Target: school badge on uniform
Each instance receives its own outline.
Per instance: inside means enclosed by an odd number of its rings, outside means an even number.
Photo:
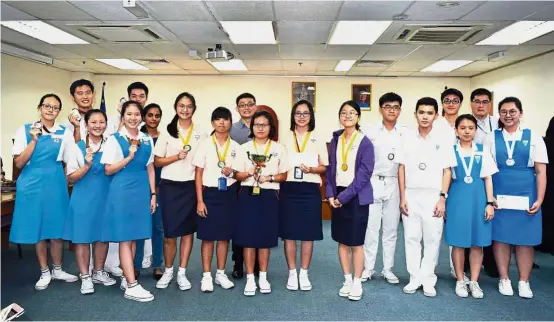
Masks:
[[[60,141],[61,140],[57,137],[53,137],[53,141],[56,143],[59,143]]]
[[[523,140],[522,142],[524,146],[527,146],[529,142],[528,140]]]
[[[234,159],[236,156],[236,151],[234,150],[232,150],[230,155],[232,155],[230,156]]]
[[[440,149],[440,145],[436,145],[436,150],[438,151]]]
[[[310,140],[310,142],[315,143],[316,142],[316,138],[315,137],[311,137]]]
[[[149,146],[149,140],[143,140],[144,145]]]
[[[475,155],[475,159],[477,163],[480,163],[481,159],[481,155]]]
[[[195,139],[198,140],[200,139],[200,134],[199,133],[195,133],[194,136]]]

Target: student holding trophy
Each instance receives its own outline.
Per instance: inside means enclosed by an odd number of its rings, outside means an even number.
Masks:
[[[250,296],[255,296],[257,287],[254,277],[255,253],[258,248],[258,258],[260,270],[259,277],[260,293],[271,293],[271,286],[267,279],[267,271],[270,252],[270,248],[278,246],[279,224],[279,185],[287,179],[287,173],[290,169],[288,157],[284,146],[274,141],[276,129],[272,116],[266,111],[258,111],[252,117],[250,127],[252,140],[242,145],[237,162],[233,163],[233,170],[238,171],[235,176],[241,183],[238,200],[238,206],[239,210],[236,215],[234,234],[234,242],[244,247],[244,253],[247,275],[247,279],[243,295]]]
[[[292,168],[288,173],[286,182],[281,184],[280,196],[279,235],[284,241],[286,258],[289,269],[289,276],[286,288],[293,291],[300,289],[307,292],[313,288],[308,277],[308,270],[312,257],[314,240],[323,240],[321,210],[321,195],[319,189],[322,183],[320,174],[324,173],[329,162],[326,142],[314,132],[315,126],[315,116],[312,104],[306,100],[301,100],[293,105],[291,112],[291,122],[290,131],[282,142],[286,147]],[[297,240],[301,241],[301,265],[299,276],[296,268]]]
[[[212,113],[211,121],[214,129],[210,137],[202,141],[192,163],[196,166],[195,178],[197,201],[197,238],[202,240],[201,252],[203,269],[203,276],[201,282],[201,292],[213,292],[213,285],[211,271],[211,266],[215,241],[217,241],[216,253],[217,257],[217,272],[215,276],[215,283],[226,289],[234,287],[234,283],[229,280],[224,271],[227,259],[228,246],[233,234],[233,219],[235,215],[237,203],[237,186],[234,172],[231,167],[235,162],[240,145],[230,138],[229,132],[232,124],[232,116],[230,110],[224,107],[218,107]]]

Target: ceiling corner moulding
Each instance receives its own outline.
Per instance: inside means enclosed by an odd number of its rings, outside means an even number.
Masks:
[[[223,71],[247,71],[247,69],[242,60],[236,59],[231,59],[233,60],[225,61],[212,61],[208,60],[208,61],[212,66],[218,70]]]
[[[237,44],[276,44],[275,34],[272,21],[221,21],[220,23],[229,36],[232,43]]]
[[[64,31],[44,22],[36,20],[30,21],[0,21],[1,25],[26,35],[51,44],[90,44],[88,42],[70,34]]]
[[[128,59],[95,59],[98,61],[116,68],[124,70],[149,70],[148,68],[133,61]]]
[[[428,66],[421,70],[421,72],[449,72],[455,70],[473,62],[474,61],[466,60],[441,60]]]
[[[487,38],[477,43],[476,45],[519,45],[554,31],[554,21],[518,21],[496,32]]]
[[[334,70],[334,71],[339,72],[344,72],[349,71],[356,62],[356,60],[341,60],[336,66]]]
[[[329,45],[370,45],[376,42],[379,38],[388,28],[391,25],[392,21],[338,21],[336,24],[329,41]]]

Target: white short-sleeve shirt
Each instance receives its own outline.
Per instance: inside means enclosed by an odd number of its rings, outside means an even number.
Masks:
[[[338,137],[338,141],[336,155],[336,162],[337,166],[336,173],[336,185],[340,187],[347,187],[353,182],[355,175],[355,167],[356,159],[360,144],[365,135],[361,132],[358,132],[355,139],[352,143],[350,149],[347,154],[347,158],[346,163],[348,167],[346,172],[341,169],[343,163],[342,156],[342,135]],[[346,150],[350,144],[350,140],[354,138],[354,133],[348,142],[346,142],[345,153],[347,152]]]
[[[445,140],[449,142],[453,145],[457,143],[457,136],[455,127],[450,125],[450,123],[443,117],[438,117],[434,122],[432,131],[436,133],[436,135],[438,135],[443,136]]]
[[[225,152],[226,144],[221,145],[220,146],[216,139],[217,151],[213,141],[212,136],[210,136],[202,141],[193,159],[193,165],[204,170],[203,172],[202,181],[203,185],[209,187],[218,187],[218,179],[223,176],[221,169],[218,165],[219,160],[218,151],[222,158]],[[237,162],[237,155],[240,151],[240,145],[235,141],[230,139],[229,144],[225,158],[225,166],[232,169],[235,162]],[[230,186],[237,181],[231,177],[227,177],[227,186]]]
[[[397,177],[398,171],[398,163],[393,162],[400,150],[401,139],[408,131],[407,127],[397,124],[395,126],[391,131],[388,131],[382,122],[380,124],[367,126],[362,129],[363,132],[373,144],[375,152],[375,164],[373,172],[373,176],[380,176]]]
[[[82,152],[77,143],[73,143],[69,149],[69,153],[68,160],[66,168],[67,176],[75,172],[86,165],[85,159]],[[101,142],[97,144],[91,141],[89,143],[89,147],[98,152],[103,152],[105,143],[106,145],[107,138],[104,137]]]
[[[53,139],[58,139],[62,141],[59,152],[57,157],[57,161],[62,161],[67,163],[69,159],[69,151],[74,141],[73,137],[71,132],[66,128],[62,135],[54,134],[55,132],[60,131],[62,127],[55,122],[52,128],[48,129],[51,133],[47,133],[46,131],[42,130],[42,136],[52,136]],[[21,126],[16,132],[12,149],[12,155],[15,156],[20,155],[25,149],[28,145],[27,140],[26,130],[25,126]],[[29,160],[27,164],[28,164],[32,161]]]
[[[480,178],[485,178],[491,176],[499,171],[495,162],[490,152],[487,147],[483,147],[483,151],[477,151],[477,146],[473,143],[472,148],[475,154],[474,162],[476,162],[479,157],[482,161],[480,173]],[[471,157],[471,152],[460,149],[459,145],[456,145],[455,148],[461,159],[468,157]],[[456,175],[455,171],[452,171],[452,178],[456,180]],[[464,167],[461,164],[460,167]]]
[[[267,156],[272,156],[261,170],[261,175],[266,176],[276,175],[288,172],[291,168],[286,149],[283,145],[275,141],[271,141],[271,145],[267,154]],[[264,154],[264,152],[268,143],[261,145],[257,144],[257,150],[254,146],[254,140],[242,144],[240,153],[237,154],[237,162],[233,164],[233,170],[243,172],[247,172],[254,166],[253,162],[249,160],[247,152],[251,154]],[[279,190],[279,183],[266,181],[258,186],[264,189],[270,189]],[[241,183],[242,186],[254,186],[255,181],[253,177],[250,177]]]
[[[114,133],[117,132],[119,125],[119,118],[108,117],[106,129],[104,133],[104,137],[108,137]],[[82,116],[80,122],[80,134],[82,139],[86,137],[87,131],[86,125],[84,116]],[[74,131],[74,127],[68,119],[64,124],[72,136]]]
[[[104,142],[103,154],[100,162],[103,164],[114,164],[124,159],[124,154],[119,143],[116,138],[112,134],[107,140],[105,144]],[[139,130],[137,139],[143,142],[148,140],[150,146],[154,146],[152,138]],[[125,127],[123,127],[119,132],[120,135],[124,137],[129,136],[129,135]],[[149,165],[153,163],[153,153],[150,153],[150,155],[146,165]]]
[[[203,130],[198,128],[195,123],[192,132],[188,145],[192,146],[185,159],[176,161],[162,168],[161,174],[161,178],[169,180],[181,182],[195,180],[195,167],[193,163],[194,158],[201,145],[200,142],[209,136]],[[179,129],[180,136],[176,138],[171,136],[165,127],[160,132],[154,151],[154,155],[158,157],[168,157],[176,155],[183,149],[184,145],[181,137],[186,140],[189,128],[185,129]]]
[[[480,120],[481,119],[477,119],[477,127],[476,134],[474,140],[474,142],[482,144],[486,144],[486,138],[488,134],[492,132],[498,128],[498,118],[494,116],[487,115],[484,119]]]
[[[290,165],[292,167],[287,176],[287,181],[294,182],[304,182],[322,184],[321,177],[319,174],[310,173],[302,175],[302,179],[295,179],[294,174],[294,168],[300,166],[300,160],[306,160],[310,161],[317,160],[317,166],[321,164],[328,167],[328,152],[325,140],[316,132],[310,132],[308,138],[308,134],[300,135],[297,134],[296,141],[292,131],[288,131],[283,136],[280,142],[286,147]],[[305,141],[306,143],[304,150],[302,148]],[[298,151],[302,150],[302,152],[296,152],[299,147]],[[308,166],[314,167],[313,164]]]
[[[528,167],[534,167],[535,162],[541,163],[548,164],[548,157],[547,150],[546,146],[542,137],[538,135],[533,131],[531,131],[530,147],[530,151],[528,163]],[[511,134],[504,129],[501,131],[505,141],[521,141],[523,132],[524,131],[520,128]],[[486,138],[485,145],[490,151],[495,161],[496,159],[495,131],[488,134]]]
[[[396,162],[405,166],[405,181],[406,187],[416,189],[421,188],[438,190],[442,189],[442,185],[443,169],[457,166],[457,162],[452,142],[443,136],[437,131],[429,133],[425,138],[421,137],[417,129],[410,134],[404,135],[401,142],[401,151],[396,159]]]

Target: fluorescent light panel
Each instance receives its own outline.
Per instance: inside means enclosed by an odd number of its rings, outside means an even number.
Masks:
[[[208,60],[208,62],[213,65],[212,66],[221,71],[247,71],[247,69],[242,60],[236,59],[231,59],[233,60],[225,61],[219,61],[213,62]]]
[[[231,40],[235,44],[276,44],[272,21],[221,21],[220,23],[228,34]]]
[[[148,68],[135,62],[128,59],[95,59],[98,61],[116,68],[124,70],[149,70]]]
[[[462,67],[468,64],[473,62],[474,61],[466,60],[441,60],[421,70],[423,72],[449,72]]]
[[[39,63],[48,65],[52,65],[54,62],[53,58],[36,53],[14,46],[8,44],[2,43],[1,46],[1,53],[5,54],[28,60]]]
[[[387,28],[391,25],[392,21],[338,21],[329,40],[329,44],[334,45],[371,45],[384,33]]]
[[[520,21],[510,25],[495,33],[489,37],[476,44],[478,45],[519,45],[554,31],[554,21]]]
[[[34,20],[32,21],[2,21],[1,25],[50,44],[89,44],[89,43],[66,32],[42,21]]]
[[[356,61],[357,60],[341,60],[336,66],[334,70],[337,72],[342,72],[349,71],[352,67]]]

